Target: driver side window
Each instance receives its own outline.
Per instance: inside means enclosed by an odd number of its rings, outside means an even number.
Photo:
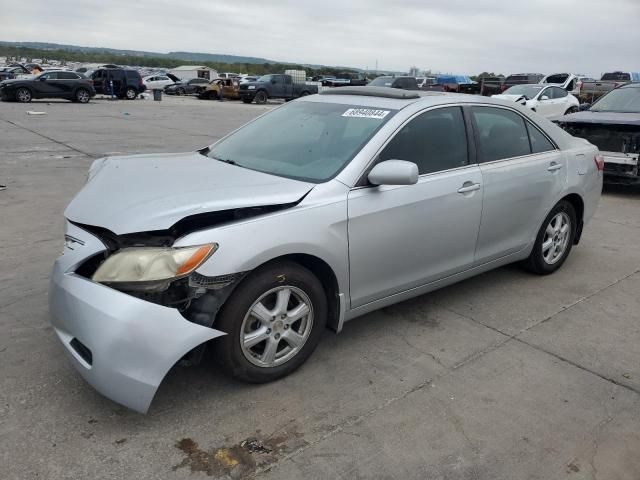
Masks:
[[[403,127],[387,145],[379,156],[379,161],[393,159],[409,161],[417,164],[420,175],[461,167],[468,163],[468,159],[466,129],[461,107],[448,107],[431,110],[416,117]]]

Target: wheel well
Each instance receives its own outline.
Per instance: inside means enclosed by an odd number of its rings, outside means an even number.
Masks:
[[[336,331],[338,330],[339,312],[340,308],[338,296],[339,290],[337,279],[331,267],[323,260],[315,256],[307,254],[289,254],[269,260],[269,263],[281,260],[288,260],[300,264],[312,272],[320,281],[326,293],[328,309],[328,313],[327,326]]]
[[[577,194],[573,193],[566,196],[561,200],[569,202],[573,207],[576,213],[577,224],[575,237],[574,242],[577,245],[580,240],[583,224],[584,207],[584,203],[581,197]]]

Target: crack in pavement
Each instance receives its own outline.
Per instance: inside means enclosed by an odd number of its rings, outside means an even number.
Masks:
[[[591,293],[580,298],[568,305],[562,306],[559,310],[545,318],[521,330],[514,334],[509,334],[497,328],[482,322],[470,316],[458,312],[437,302],[435,303],[442,308],[507,337],[505,340],[473,355],[452,368],[455,370],[480,357],[487,353],[497,349],[508,342],[512,340],[519,342],[539,351],[543,352],[577,368],[594,375],[608,382],[640,395],[640,390],[620,382],[613,378],[608,377],[570,360],[558,354],[548,350],[540,346],[534,345],[518,336],[545,323],[554,318],[558,315],[576,306],[602,292],[640,273],[640,269],[636,269],[635,271]]]
[[[2,119],[3,121],[16,127],[25,130],[41,137],[62,146],[66,147],[66,148],[77,152],[89,157],[93,158],[97,158],[95,155],[88,153],[70,145],[64,142],[60,141],[48,136],[29,128],[10,120]]]

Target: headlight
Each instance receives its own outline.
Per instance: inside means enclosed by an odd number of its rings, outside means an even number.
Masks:
[[[217,243],[198,246],[179,248],[134,247],[124,249],[108,257],[106,261],[102,263],[92,277],[93,281],[100,283],[131,283],[135,284],[139,282],[161,282],[180,278],[190,274],[218,249]]]
[[[251,90],[255,90],[256,87],[254,86],[248,86],[247,89]]]

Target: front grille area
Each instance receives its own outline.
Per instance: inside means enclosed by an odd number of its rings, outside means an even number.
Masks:
[[[636,153],[640,152],[640,127],[629,126],[625,125],[602,125],[575,124],[564,127],[571,135],[585,139],[599,148],[603,152],[611,152]]]

